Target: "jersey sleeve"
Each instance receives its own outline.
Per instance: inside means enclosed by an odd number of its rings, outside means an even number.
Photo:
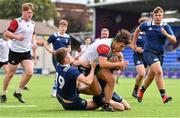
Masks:
[[[164,28],[168,34],[173,35],[174,35],[172,28],[168,25],[167,24]]]
[[[73,67],[72,66],[70,70],[69,71],[69,72],[71,75],[73,79],[76,79],[80,76],[78,75],[82,75],[81,74],[77,68]]]
[[[68,45],[71,45],[71,37],[69,35],[68,41]]]
[[[18,27],[18,23],[17,20],[13,19],[15,20],[12,20],[7,30],[13,33],[15,32]]]
[[[140,31],[144,32],[145,30],[146,32],[147,26],[148,28],[147,22],[143,22],[145,23],[142,23],[139,25]]]
[[[52,43],[55,37],[53,34],[51,35],[50,35],[47,41],[49,44]]]
[[[103,45],[99,45],[97,48],[97,51],[99,56],[107,57],[110,51],[110,50],[109,46],[108,46],[104,44],[101,44]]]

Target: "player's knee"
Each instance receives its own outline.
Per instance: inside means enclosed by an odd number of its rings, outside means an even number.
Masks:
[[[140,73],[138,74],[139,78],[144,78],[145,77],[145,73]]]
[[[11,79],[15,73],[13,72],[7,71],[6,74],[6,78]]]
[[[94,92],[95,97],[96,96],[100,95],[102,91],[101,87],[97,88],[96,88]]]
[[[155,75],[159,75],[157,76],[163,75],[163,74],[162,70],[159,70],[155,72]]]
[[[33,73],[33,71],[28,71],[30,72],[26,72],[25,75],[29,77],[32,77]]]
[[[115,78],[112,77],[112,78],[107,79],[106,84],[113,86],[115,85]]]

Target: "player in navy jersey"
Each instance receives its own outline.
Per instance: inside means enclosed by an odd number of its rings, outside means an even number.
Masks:
[[[56,69],[57,62],[54,56],[54,51],[60,48],[64,47],[68,48],[69,52],[71,52],[71,39],[69,35],[67,34],[66,33],[68,25],[68,22],[67,21],[63,19],[64,20],[60,20],[59,23],[59,31],[54,33],[51,35],[50,36],[47,41],[46,41],[44,46],[48,52],[52,54],[52,60],[54,68]],[[55,78],[54,84],[52,90],[51,96],[54,97],[56,96],[56,80]],[[53,49],[50,48],[49,45],[50,44],[52,43],[53,47]]]
[[[11,21],[11,22],[8,28],[5,32],[4,34],[7,38],[11,39],[11,44],[9,54],[9,58],[8,63],[9,61],[8,67],[8,71],[3,82],[3,89],[1,98],[1,102],[5,102],[7,101],[6,94],[9,83],[12,78],[16,72],[17,69],[19,64],[20,63],[24,71],[23,75],[18,87],[14,93],[14,97],[16,97],[19,101],[19,102],[23,103],[25,102],[22,97],[22,91],[27,83],[29,82],[33,74],[33,64],[30,52],[32,48],[35,49],[36,49],[35,30],[35,22],[31,20],[35,11],[35,9],[32,3],[24,3],[22,6],[22,16]]]
[[[138,36],[138,35],[141,31],[146,33],[146,39],[144,47],[143,57],[144,57],[146,63],[150,66],[149,71],[147,77],[143,83],[143,84],[139,90],[138,89],[138,94],[137,98],[138,102],[141,102],[143,98],[143,95],[145,91],[154,79],[155,79],[156,83],[162,98],[163,102],[164,103],[168,103],[166,102],[171,101],[172,97],[170,97],[166,94],[164,81],[163,77],[163,73],[162,66],[163,61],[164,47],[166,39],[168,39],[170,42],[175,43],[177,42],[173,32],[171,28],[168,24],[163,22],[163,9],[160,7],[156,7],[153,12],[153,19],[154,20],[143,23],[139,26],[136,29],[134,33],[133,40],[133,49],[137,48],[136,43]]]
[[[132,94],[133,97],[137,98],[137,92],[139,88],[143,81],[143,79],[146,73],[147,64],[145,62],[143,56],[143,50],[146,38],[145,34],[144,32],[140,32],[139,37],[138,35],[138,39],[136,43],[137,46],[135,50],[134,51],[133,56],[134,64],[136,67],[137,74],[136,76],[134,88]],[[142,17],[138,20],[139,24],[140,24],[146,21],[149,21],[150,19],[146,17]]]
[[[77,90],[77,81],[81,82],[87,85],[91,85],[93,83],[94,77],[94,72],[96,65],[95,63],[91,63],[91,69],[90,73],[86,77],[81,73],[79,72],[77,68],[70,66],[70,65],[73,61],[73,59],[70,54],[68,50],[65,48],[61,48],[57,50],[54,55],[59,63],[56,67],[57,86],[57,92],[56,96],[58,100],[65,110],[81,110],[92,109],[96,109],[97,107],[95,103],[91,100],[86,100],[79,97]]]

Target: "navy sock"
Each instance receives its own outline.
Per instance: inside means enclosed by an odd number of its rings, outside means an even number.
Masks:
[[[134,89],[136,92],[139,88],[139,86],[135,85]]]
[[[165,89],[160,89],[159,91],[161,95],[162,98],[165,94],[166,96]]]
[[[140,91],[145,92],[145,90],[146,90],[144,86],[142,84],[141,89],[142,90]]]

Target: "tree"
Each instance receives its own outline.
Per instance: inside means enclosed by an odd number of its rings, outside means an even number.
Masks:
[[[49,0],[0,0],[0,9],[1,7],[0,13],[0,17],[4,19],[11,19],[21,16],[21,5],[24,3],[29,2],[34,4],[36,11],[33,17],[34,20],[37,21],[48,20],[55,17],[56,16],[56,12],[54,4]]]

